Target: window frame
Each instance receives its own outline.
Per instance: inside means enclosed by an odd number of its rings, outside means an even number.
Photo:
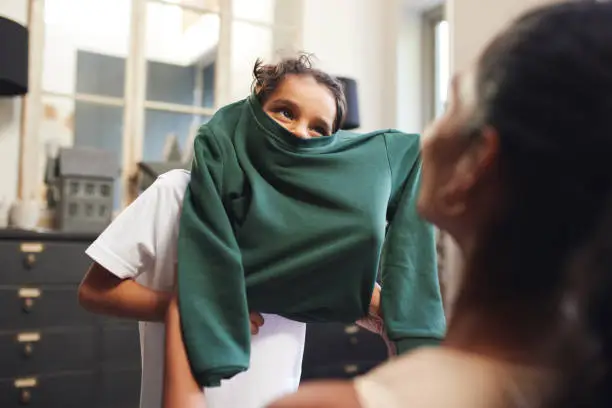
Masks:
[[[435,68],[436,70],[436,28],[437,24],[445,20],[446,16],[445,5],[439,5],[422,13],[422,59],[423,87],[422,92],[423,114],[423,123],[429,123],[435,118],[436,106],[436,96],[437,90]]]
[[[446,19],[446,8],[443,3],[422,13],[422,64],[423,86],[422,90],[423,118],[423,123],[427,124],[433,121],[436,117],[436,105],[438,92],[438,88],[436,70],[437,65],[436,40],[436,28],[438,24]],[[439,281],[443,303],[447,314],[450,314],[450,306],[448,303],[449,269],[447,266],[447,254],[449,247],[449,242],[450,238],[447,233],[436,228],[436,246],[438,257],[438,273]]]

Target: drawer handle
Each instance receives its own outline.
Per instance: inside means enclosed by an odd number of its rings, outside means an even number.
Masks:
[[[22,352],[25,357],[29,357],[33,354],[34,348],[34,343],[40,341],[41,337],[40,332],[24,332],[18,334],[17,339],[19,343],[23,344],[23,348]]]
[[[32,393],[31,389],[37,386],[37,379],[33,377],[27,378],[21,378],[14,380],[14,387],[20,390],[19,403],[22,405],[28,405],[31,401]]]
[[[21,288],[19,291],[19,297],[23,299],[23,306],[22,308],[24,312],[29,313],[32,309],[35,303],[35,299],[41,296],[41,290],[34,288]]]
[[[22,242],[20,246],[20,251],[24,253],[40,253],[44,251],[45,246],[43,243],[39,242]]]
[[[346,334],[354,334],[360,331],[360,330],[359,326],[352,324],[354,325],[347,325],[344,330]]]

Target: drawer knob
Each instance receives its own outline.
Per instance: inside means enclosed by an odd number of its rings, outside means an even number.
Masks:
[[[41,336],[40,332],[22,332],[17,335],[17,341],[23,345],[22,353],[26,357],[30,357],[33,353],[34,343],[41,340]]]
[[[35,299],[41,296],[41,292],[40,289],[34,288],[21,288],[18,294],[21,299],[23,299],[23,304],[22,309],[23,307],[24,312],[29,313],[34,305]]]
[[[27,269],[30,269],[35,265],[36,261],[36,255],[33,253],[29,253],[25,256],[24,263]]]
[[[20,395],[20,404],[24,405],[28,405],[30,403],[31,399],[31,391],[28,389],[22,389]]]
[[[28,313],[33,309],[34,303],[34,299],[32,298],[25,298],[23,304],[23,308],[24,312]]]
[[[30,357],[33,353],[33,344],[31,343],[27,343],[24,345],[23,352],[24,356],[26,357]]]

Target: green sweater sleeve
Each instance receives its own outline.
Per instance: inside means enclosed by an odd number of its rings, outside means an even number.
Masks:
[[[398,355],[420,346],[438,344],[445,334],[446,325],[437,271],[437,259],[434,230],[432,226],[420,218],[416,211],[416,204],[419,188],[421,164],[419,150],[419,137],[415,135],[408,135],[397,132],[385,134],[390,167],[394,183],[393,192],[388,215],[389,226],[386,237],[381,267],[382,281],[381,305],[386,329],[390,339],[395,342]]]
[[[193,375],[201,386],[211,387],[219,386],[222,379],[230,378],[248,368],[250,348],[250,334],[244,275],[241,256],[232,226],[232,222],[224,205],[224,197],[231,196],[229,175],[233,167],[229,168],[228,163],[232,163],[233,152],[229,143],[225,145],[215,138],[210,129],[205,125],[200,130],[194,142],[194,160],[192,165],[191,180],[185,195],[180,223],[178,254],[178,296],[182,333]]]

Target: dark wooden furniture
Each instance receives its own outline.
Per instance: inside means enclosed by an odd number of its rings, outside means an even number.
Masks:
[[[137,408],[139,404],[140,378],[140,355],[137,323],[96,316],[82,309],[77,302],[77,287],[90,263],[84,251],[96,236],[83,234],[51,233],[39,233],[0,229],[0,408],[14,408],[26,406],[37,408]],[[308,325],[302,376],[303,380],[327,378],[349,378],[363,373],[386,359],[386,347],[379,337],[351,324],[322,323]]]
[[[307,325],[306,342],[302,370],[302,381],[327,378],[340,379],[352,378],[365,373],[387,359],[387,348],[380,336],[369,332],[353,324],[329,323],[317,323]]]
[[[11,408],[27,406],[38,408],[137,408],[139,403],[140,377],[140,356],[137,323],[99,317],[87,312],[77,304],[77,288],[90,262],[84,252],[95,237],[90,235],[26,232],[22,231],[0,230],[0,408]]]

